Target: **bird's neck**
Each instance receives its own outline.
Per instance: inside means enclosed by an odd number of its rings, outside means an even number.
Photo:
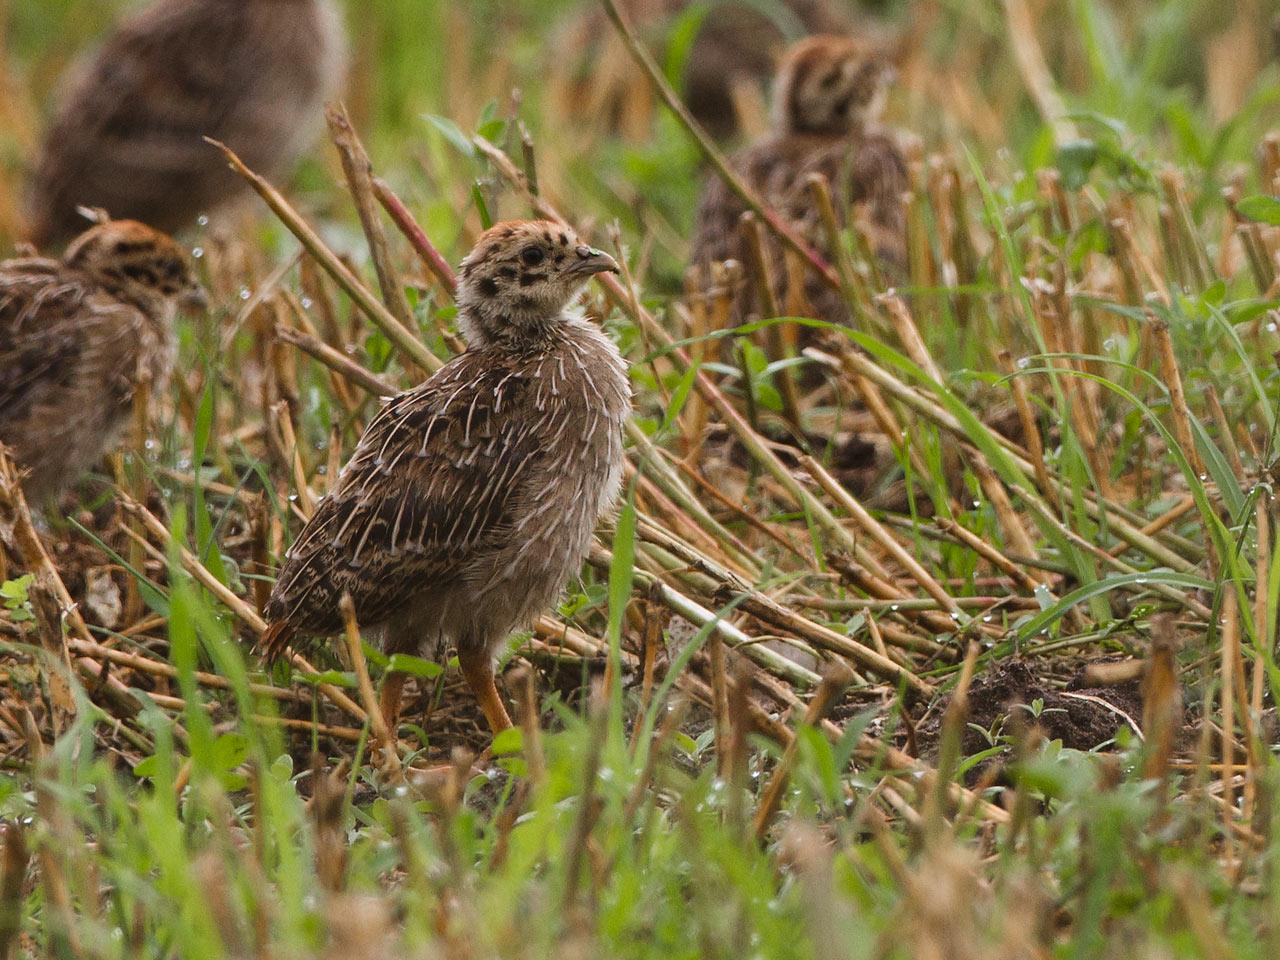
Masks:
[[[524,353],[552,348],[564,340],[567,324],[573,321],[564,310],[550,315],[544,310],[522,310],[518,308],[500,307],[488,303],[478,304],[462,303],[459,310],[459,327],[470,349],[489,348],[516,353]]]

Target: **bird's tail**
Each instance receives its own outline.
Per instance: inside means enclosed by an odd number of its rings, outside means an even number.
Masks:
[[[269,623],[257,646],[258,650],[266,662],[270,664],[279,660],[284,654],[286,649],[294,638],[296,631],[286,621],[280,620]]]

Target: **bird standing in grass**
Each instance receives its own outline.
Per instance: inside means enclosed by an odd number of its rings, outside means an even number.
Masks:
[[[72,242],[62,259],[16,258],[0,264],[0,442],[10,448],[19,467],[26,471],[23,490],[32,502],[55,497],[101,456],[130,418],[134,395],[143,384],[153,393],[164,390],[173,364],[175,314],[184,303],[200,303],[204,296],[183,250],[169,237],[135,221],[114,221],[94,226]]]
[[[299,638],[335,634],[343,628],[340,599],[349,594],[358,623],[380,635],[386,653],[436,652],[447,642],[455,643],[462,672],[495,733],[512,725],[495,687],[493,663],[505,640],[552,603],[585,556],[598,520],[615,502],[621,479],[623,424],[630,411],[630,386],[625,364],[609,338],[568,306],[589,276],[618,270],[613,258],[580,242],[569,228],[547,221],[498,223],[484,234],[462,264],[458,294],[459,321],[469,348],[417,387],[394,397],[371,421],[335,484],[289,550],[265,611],[269,625],[262,642],[269,659]],[[383,682],[383,712],[394,727],[402,678],[393,674]]]
[[[245,183],[228,169],[220,153],[202,140],[207,136],[224,142],[255,170],[271,178],[285,175],[322,127],[324,102],[336,95],[346,70],[347,46],[339,12],[333,0],[159,0],[121,24],[100,47],[71,67],[35,170],[31,199],[31,240],[38,246],[63,243],[84,228],[77,207],[104,208],[112,217],[134,219],[173,234],[245,193]]]
[[[899,266],[905,258],[905,215],[901,196],[908,186],[906,162],[892,137],[876,127],[893,70],[877,52],[850,38],[825,35],[808,38],[791,47],[781,62],[774,89],[774,134],[734,156],[731,164],[764,201],[794,225],[829,261],[835,258],[808,185],[813,174],[821,175],[831,186],[837,217],[843,227],[848,221],[847,212],[856,207],[865,207],[867,227],[874,252],[885,263]],[[746,207],[721,179],[712,177],[705,188],[697,212],[692,260],[705,268],[715,262],[733,259],[747,265],[753,261],[744,252],[739,223]],[[811,315],[835,322],[847,322],[848,312],[839,295],[810,276],[802,287]],[[779,266],[772,272],[781,304],[795,302],[787,289],[787,271],[781,268],[781,246],[771,240],[770,260]],[[736,320],[759,311],[756,280],[748,273]]]

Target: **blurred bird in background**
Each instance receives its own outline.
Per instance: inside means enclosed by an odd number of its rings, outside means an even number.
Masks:
[[[816,174],[830,185],[841,227],[859,207],[871,248],[882,264],[898,269],[905,261],[905,215],[902,196],[908,185],[907,164],[891,132],[880,129],[877,123],[894,70],[890,62],[873,46],[842,36],[823,35],[802,39],[785,54],[774,87],[774,132],[731,157],[732,165],[765,202],[791,222],[832,263],[836,253],[824,231],[809,183]],[[697,214],[691,260],[705,271],[714,263],[735,260],[746,267],[754,261],[745,251],[739,220],[747,208],[719,177],[711,176],[704,187]],[[849,311],[840,294],[808,275],[801,284],[792,284],[779,243],[769,237],[770,262],[779,265],[772,278],[785,311],[847,323]],[[732,320],[737,323],[759,310],[757,280],[748,267]]]
[[[111,217],[137,220],[172,234],[244,196],[246,186],[203,137],[224,141],[254,170],[274,180],[286,175],[322,128],[324,103],[338,94],[346,72],[349,47],[336,0],[159,0],[121,22],[96,50],[86,54],[68,70],[35,170],[29,200],[29,239],[39,247],[62,245],[86,226],[78,207],[103,208]]]

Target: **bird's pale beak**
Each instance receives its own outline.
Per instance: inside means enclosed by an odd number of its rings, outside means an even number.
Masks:
[[[577,260],[569,265],[566,272],[572,277],[585,277],[604,272],[620,273],[619,267],[614,258],[600,250],[584,245],[576,247]]]

